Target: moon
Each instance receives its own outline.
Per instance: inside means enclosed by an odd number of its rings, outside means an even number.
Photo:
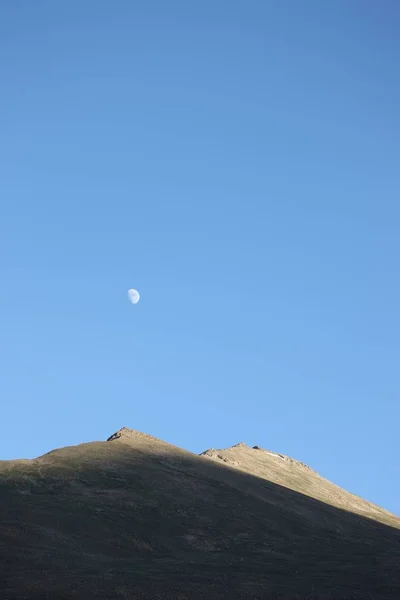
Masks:
[[[138,303],[140,299],[140,295],[138,291],[135,289],[132,288],[128,290],[128,297],[132,304],[136,304]]]

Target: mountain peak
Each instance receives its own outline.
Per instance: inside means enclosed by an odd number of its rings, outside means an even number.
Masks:
[[[122,437],[130,436],[129,435],[130,433],[134,433],[136,431],[131,429],[124,426],[107,438],[107,442],[116,440]]]
[[[144,440],[155,441],[165,443],[164,441],[157,438],[148,434],[141,432],[137,430],[125,427],[123,427],[113,434],[108,438],[107,437],[107,442],[118,440],[124,441],[126,442],[140,440]]]
[[[127,427],[123,427],[111,435],[105,442],[117,442],[126,444],[137,447],[144,447],[147,449],[152,448],[154,449],[163,447],[163,451],[172,451],[176,446],[152,435],[133,429]]]

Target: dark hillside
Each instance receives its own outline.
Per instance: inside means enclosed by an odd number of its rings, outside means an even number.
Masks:
[[[0,560],[4,599],[137,599],[297,598],[398,600],[400,596],[400,519],[341,490],[300,463],[279,458],[273,453],[240,445],[225,451],[208,451],[207,455],[197,456],[144,434],[124,429],[108,442],[97,442],[56,450],[37,459],[0,462]]]

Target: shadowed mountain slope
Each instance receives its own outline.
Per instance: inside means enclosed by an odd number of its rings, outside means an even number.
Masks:
[[[198,456],[150,436],[124,428],[104,442],[96,442],[55,450],[37,459],[0,462],[0,571],[3,598],[8,599],[158,599],[303,598],[338,599],[343,598],[388,600],[400,598],[400,519],[391,514],[340,489],[297,461],[242,444],[226,450],[210,450]]]

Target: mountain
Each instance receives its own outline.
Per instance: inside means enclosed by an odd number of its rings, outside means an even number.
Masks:
[[[93,598],[130,600],[281,599],[321,599],[398,600],[400,596],[400,518],[339,488],[302,463],[283,455],[242,443],[224,450],[210,449],[199,456],[140,432],[124,428],[106,440],[58,449],[34,460],[0,461],[0,598],[6,600],[85,600]]]

